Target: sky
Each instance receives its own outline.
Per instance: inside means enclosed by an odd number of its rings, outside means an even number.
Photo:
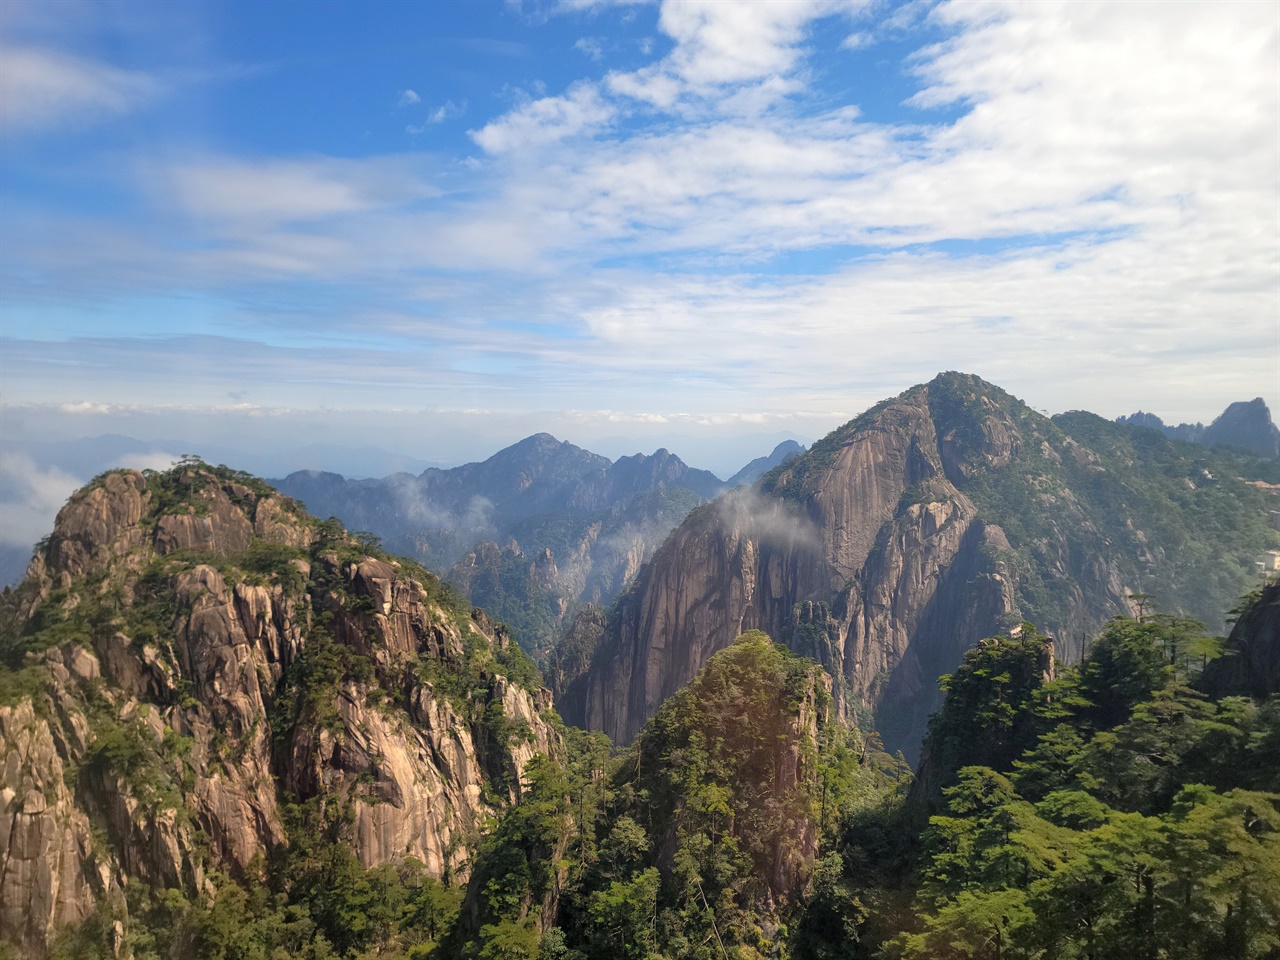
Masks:
[[[0,456],[0,539],[27,537],[83,476],[49,453],[50,444],[113,433],[150,442],[139,457],[215,450],[231,464],[270,474],[306,464],[374,475],[396,459],[413,466],[474,460],[539,429],[613,456],[663,447],[725,476],[784,437],[816,438],[883,398],[951,369],[979,374],[1046,412],[1085,408],[1110,417],[1144,408],[1171,422],[1212,420],[1229,402],[1261,396],[1280,410],[1280,4],[1261,3],[911,2],[601,2],[263,3],[6,0],[0,4]]]

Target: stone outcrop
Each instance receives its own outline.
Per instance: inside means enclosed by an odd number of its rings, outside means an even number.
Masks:
[[[0,791],[0,928],[8,940],[29,956],[39,956],[56,926],[83,920],[94,911],[98,898],[113,888],[113,873],[94,851],[89,820],[64,783],[65,759],[70,750],[83,749],[84,743],[57,744],[52,726],[36,712],[32,700],[26,699],[13,706],[0,706],[0,754],[4,761]]]
[[[1212,696],[1244,695],[1261,699],[1280,693],[1280,581],[1273,580],[1259,591],[1253,601],[1240,614],[1226,642],[1223,656],[1209,663],[1201,679],[1201,686]]]
[[[196,464],[165,475],[111,473],[71,499],[13,601],[29,650],[24,671],[31,688],[0,707],[0,937],[39,957],[57,926],[83,919],[130,880],[195,892],[210,890],[210,869],[244,877],[259,857],[288,840],[282,804],[323,794],[353,799],[353,850],[366,867],[416,857],[437,878],[463,873],[480,827],[498,806],[518,797],[523,769],[534,755],[561,749],[549,717],[550,693],[513,683],[498,664],[512,641],[477,610],[469,616],[430,575],[363,552],[267,488]],[[304,666],[313,648],[348,669],[317,689]],[[499,740],[486,724],[494,708],[519,735]],[[471,689],[439,692],[432,677],[470,677]],[[40,652],[50,629],[71,638]],[[95,842],[90,822],[105,827]]]
[[[1233,403],[1204,430],[1203,442],[1210,446],[1220,445],[1244,450],[1268,458],[1280,458],[1280,430],[1273,422],[1268,407],[1261,397],[1251,401]]]

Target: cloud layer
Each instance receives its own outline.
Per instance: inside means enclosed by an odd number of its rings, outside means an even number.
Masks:
[[[86,181],[109,189],[112,203],[36,202],[10,194],[0,248],[7,313],[3,362],[6,400],[157,403],[178,386],[193,403],[222,404],[233,390],[257,403],[299,405],[519,405],[656,415],[849,410],[948,368],[971,369],[1051,409],[1087,406],[1115,415],[1141,406],[1173,419],[1206,419],[1231,400],[1262,393],[1280,408],[1280,14],[1272,4],[915,3],[893,8],[849,2],[722,3],[687,0],[652,8],[569,3],[556,22],[582,24],[582,76],[559,87],[508,89],[502,113],[469,109],[462,148],[412,142],[396,152],[250,151],[196,144],[106,155]],[[129,67],[53,51],[0,57],[18,84],[2,84],[5,127],[16,137],[48,137],[57,125],[123,116],[161,93],[160,81]],[[416,138],[458,119],[464,108],[416,83],[389,88],[385,99]],[[883,70],[910,83],[909,104],[889,109],[876,102]],[[627,16],[652,30],[609,36]],[[189,305],[161,316],[156,301]]]

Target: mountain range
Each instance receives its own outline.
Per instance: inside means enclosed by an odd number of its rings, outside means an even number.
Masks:
[[[479,463],[368,482],[304,473],[310,501],[393,523],[397,504],[417,503],[411,533],[468,578],[469,599],[431,572],[246,473],[185,458],[168,471],[108,471],[69,499],[18,588],[0,592],[0,938],[27,956],[569,957],[710,956],[711,945],[758,957],[788,942],[805,958],[887,941],[906,923],[901,955],[925,958],[983,905],[971,891],[992,888],[995,915],[1062,958],[1053,917],[1074,905],[1070,876],[1034,858],[1092,870],[1073,850],[1112,851],[1109,828],[1194,843],[1208,816],[1225,831],[1246,806],[1259,829],[1229,842],[1252,864],[1269,862],[1280,827],[1268,790],[1280,715],[1259,704],[1277,689],[1275,585],[1258,588],[1258,560],[1280,556],[1258,458],[1075,411],[1048,419],[977,376],[946,372],[870,409],[802,452],[783,448],[753,485],[730,490],[666,452],[612,461],[540,434]],[[648,559],[635,555],[613,602],[562,609],[541,677],[509,628],[473,603],[485,590],[519,604],[561,588],[564,547],[645,511],[673,528]],[[1143,853],[1164,911],[1141,936],[1175,944],[1189,930],[1206,951],[1225,937],[1267,946],[1265,911],[1280,908],[1272,880],[1192,891],[1154,847]],[[1016,876],[959,863],[956,847],[920,825],[931,815],[981,848],[1004,829],[1005,849],[1031,850]],[[1218,629],[1249,590],[1226,656],[1187,617]],[[530,558],[521,543],[464,545],[475,532],[501,531],[547,545]],[[1017,899],[1029,878],[1043,880],[1043,924]],[[905,849],[923,850],[934,886],[918,889]],[[923,931],[894,902],[938,910]],[[1098,900],[1109,924],[1141,907]],[[583,584],[610,565],[585,551]],[[1195,895],[1195,923],[1174,916]],[[1155,741],[1167,763],[1142,766]],[[906,774],[924,743],[918,781]]]
[[[298,472],[272,482],[281,491],[304,502],[317,515],[338,517],[350,528],[376,533],[388,549],[413,557],[460,586],[473,600],[510,624],[527,650],[546,649],[558,638],[566,618],[583,603],[608,604],[666,536],[694,507],[724,490],[727,485],[708,471],[693,469],[666,449],[611,460],[544,433],[531,436],[480,462],[449,469],[429,469],[418,475],[399,474],[376,480],[349,480],[331,473]]]
[[[1250,401],[1233,403],[1207,427],[1200,423],[1167,425],[1156,414],[1141,412],[1117,418],[1117,422],[1158,430],[1173,438],[1210,447],[1227,447],[1274,459],[1280,458],[1280,430],[1272,421],[1269,411],[1262,397]]]

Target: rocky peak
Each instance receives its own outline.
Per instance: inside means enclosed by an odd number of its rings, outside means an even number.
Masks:
[[[1155,429],[1174,439],[1200,444],[1210,447],[1223,446],[1270,458],[1280,457],[1280,429],[1273,423],[1267,403],[1260,397],[1252,400],[1232,403],[1207,427],[1200,423],[1181,423],[1176,426],[1165,424],[1157,415],[1140,411],[1134,414],[1117,418],[1118,423]]]
[[[1190,562],[1177,545],[1191,530],[1168,536],[1171,502],[1189,515],[1217,508],[1200,496],[1200,460],[1188,460],[1168,441],[1134,443],[1131,432],[1087,413],[1072,413],[1049,420],[997,387],[969,374],[946,373],[875,406],[763,476],[753,490],[738,490],[693,511],[637,575],[593,655],[589,672],[570,683],[559,706],[566,718],[627,742],[664,699],[686,685],[712,654],[745,630],[760,629],[824,665],[835,678],[835,710],[844,718],[868,709],[889,746],[913,755],[937,698],[936,677],[953,669],[969,646],[1027,619],[1056,637],[1058,657],[1069,662],[1079,657],[1082,638],[1127,609],[1136,582],[1160,594],[1163,608],[1213,621],[1233,587],[1194,608],[1182,605]],[[1237,533],[1205,539],[1205,566],[1197,566],[1194,581],[1211,579],[1220,568],[1246,572],[1270,536],[1259,521],[1261,498],[1238,482],[1217,491],[1243,508],[1231,518],[1214,513]]]
[[[1273,423],[1269,409],[1262,398],[1256,398],[1250,401],[1233,403],[1205,429],[1203,442],[1210,446],[1220,445],[1238,448],[1266,457],[1275,458],[1280,457],[1280,429]]]
[[[0,768],[9,771],[0,799],[0,936],[39,957],[56,926],[82,918],[131,880],[201,892],[212,868],[241,877],[259,857],[290,841],[282,811],[285,803],[329,796],[350,803],[352,847],[365,867],[416,857],[437,878],[465,872],[471,845],[484,818],[520,795],[522,771],[534,755],[561,749],[548,715],[551,697],[507,634],[420,567],[370,551],[332,522],[320,522],[254,478],[199,463],[162,474],[121,471],[105,475],[72,497],[14,596],[16,636],[1,650],[24,679],[6,684],[0,708]],[[105,824],[105,841],[92,840],[89,822]]]
[[[71,497],[59,513],[53,531],[38,559],[47,575],[75,577],[103,572],[122,557],[141,562],[181,550],[202,551],[225,557],[244,552],[255,538],[305,548],[313,537],[298,505],[254,478],[223,468],[186,464],[166,473],[125,470],[106,473]]]

